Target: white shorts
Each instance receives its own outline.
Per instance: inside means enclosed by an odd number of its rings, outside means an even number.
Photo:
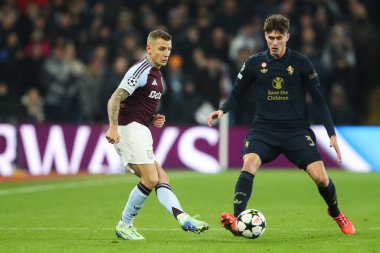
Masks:
[[[113,145],[117,152],[122,158],[123,166],[127,169],[131,170],[128,164],[155,164],[155,159],[153,151],[153,139],[149,128],[137,122],[133,122],[125,126],[118,126],[119,136],[120,134],[120,139],[119,143]]]

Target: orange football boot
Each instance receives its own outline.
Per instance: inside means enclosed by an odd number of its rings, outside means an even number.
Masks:
[[[352,223],[342,212],[336,217],[332,217],[330,213],[329,209],[327,209],[328,214],[336,221],[341,230],[344,234],[353,234],[355,233],[355,229],[353,224]]]
[[[238,218],[234,217],[231,213],[222,213],[220,216],[220,220],[221,224],[225,229],[229,230],[232,234],[236,236],[240,236],[241,235],[237,230],[236,219]]]

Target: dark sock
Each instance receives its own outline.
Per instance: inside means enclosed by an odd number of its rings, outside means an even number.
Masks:
[[[329,177],[329,182],[328,186],[324,188],[320,187],[318,187],[319,192],[325,201],[329,208],[330,215],[333,217],[337,217],[340,213],[340,209],[339,211],[338,205],[335,187],[331,179]]]
[[[252,192],[253,185],[254,175],[248,172],[244,171],[242,171],[238,179],[235,187],[234,204],[234,217],[238,216],[241,212],[245,210],[250,197]]]

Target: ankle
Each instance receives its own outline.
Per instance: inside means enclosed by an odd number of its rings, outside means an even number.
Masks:
[[[177,220],[181,223],[181,221],[182,221],[189,218],[190,216],[190,215],[186,213],[182,213],[176,216]]]
[[[127,223],[122,220],[120,220],[118,224],[118,227],[124,228],[122,227],[128,227],[132,226],[132,223],[130,224]]]

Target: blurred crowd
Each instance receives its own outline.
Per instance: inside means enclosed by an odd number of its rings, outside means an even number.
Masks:
[[[173,50],[168,65],[162,69],[166,88],[159,111],[166,115],[167,123],[176,124],[204,124],[208,113],[216,108],[229,92],[244,61],[251,55],[266,49],[262,28],[265,17],[278,12],[291,19],[291,36],[288,46],[305,54],[311,59],[317,71],[335,123],[339,125],[364,124],[380,124],[380,83],[376,74],[379,55],[379,3],[375,0],[303,0],[177,0],[0,0],[0,122],[26,123],[108,123],[106,105],[109,98],[120,82],[129,67],[145,56],[146,35],[153,29],[167,30],[173,37]],[[255,102],[251,92],[247,91],[244,101],[231,112],[231,125],[249,125],[253,118]],[[309,99],[311,120],[315,125],[321,123],[319,115]]]

